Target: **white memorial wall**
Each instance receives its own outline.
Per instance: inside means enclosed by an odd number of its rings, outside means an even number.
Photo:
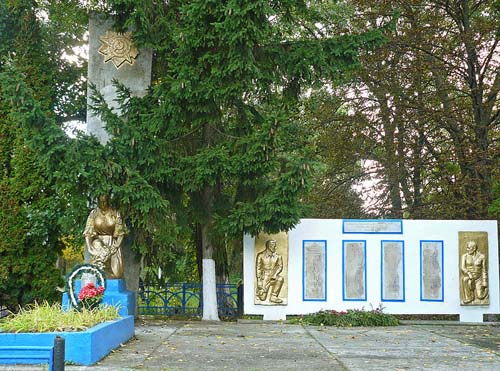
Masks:
[[[244,314],[264,315],[264,319],[286,319],[286,315],[297,315],[311,313],[321,310],[371,309],[382,306],[385,313],[402,314],[459,314],[462,322],[481,322],[484,314],[500,312],[498,248],[497,221],[435,220],[345,220],[303,219],[296,227],[288,232],[288,274],[285,278],[288,283],[287,305],[255,305],[255,256],[254,237],[244,235]],[[488,237],[488,270],[489,304],[469,306],[460,305],[460,281],[459,232],[486,232]]]

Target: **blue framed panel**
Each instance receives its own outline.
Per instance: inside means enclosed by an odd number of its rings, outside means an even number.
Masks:
[[[381,300],[386,301],[405,302],[405,266],[404,241],[400,240],[381,240]]]
[[[420,301],[429,301],[444,302],[444,244],[442,240],[420,240]]]
[[[366,262],[366,240],[343,240],[342,255],[343,296],[343,301],[367,301]]]
[[[403,234],[403,221],[399,219],[344,219],[342,226],[342,232],[345,234]]]
[[[303,240],[302,259],[303,264],[302,279],[302,283],[303,293],[302,297],[303,301],[327,301],[327,295],[327,240]]]

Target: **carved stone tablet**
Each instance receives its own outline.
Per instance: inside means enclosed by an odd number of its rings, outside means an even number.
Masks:
[[[488,256],[489,251],[488,244],[488,236],[487,232],[459,232],[459,255],[460,299],[461,305],[489,305],[489,285]]]
[[[382,300],[387,301],[404,301],[404,245],[403,241],[382,241]]]
[[[443,241],[421,241],[421,300],[428,301],[443,301]]]
[[[344,241],[343,247],[344,293],[344,300],[366,300],[366,280],[365,241]]]
[[[304,300],[326,300],[326,241],[303,241],[304,271],[304,281],[303,296]]]
[[[398,234],[402,233],[402,220],[343,220],[343,233],[365,233],[374,234],[379,233]]]
[[[254,303],[258,305],[287,305],[288,293],[288,233],[280,233],[273,235],[261,234],[256,237],[255,242],[255,282]]]

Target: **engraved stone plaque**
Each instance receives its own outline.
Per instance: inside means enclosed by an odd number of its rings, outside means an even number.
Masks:
[[[303,298],[305,301],[310,300],[315,300],[319,301],[326,300],[326,241],[303,241],[303,271],[304,277]]]
[[[275,235],[259,234],[255,240],[255,247],[254,251],[255,257],[255,282],[254,303],[257,305],[287,305],[288,295],[288,233],[273,234]]]
[[[402,220],[372,220],[367,221],[365,220],[343,220],[343,233],[365,233],[374,234],[378,233],[397,234],[402,234]]]
[[[404,241],[383,241],[381,246],[382,252],[382,301],[405,301],[404,292]]]
[[[460,299],[461,305],[473,306],[476,305],[489,305],[489,288],[488,255],[489,251],[488,242],[488,236],[487,232],[459,232],[459,245]]]
[[[421,241],[421,300],[426,301],[444,301],[443,288],[443,241]]]
[[[344,300],[366,300],[366,266],[365,241],[343,241],[343,275],[344,283],[343,281]]]

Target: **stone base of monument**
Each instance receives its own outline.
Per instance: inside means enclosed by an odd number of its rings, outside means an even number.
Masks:
[[[103,300],[103,304],[113,305],[118,307],[120,316],[135,315],[135,297],[134,292],[126,290],[125,280],[121,279],[110,279],[106,281],[106,289],[104,293]],[[62,306],[65,311],[71,308],[71,302],[68,293],[64,292],[62,300]],[[75,286],[75,295],[77,296],[81,288],[81,284],[79,280]]]
[[[75,332],[26,333],[0,333],[0,344],[3,346],[13,346],[25,348],[29,348],[29,346],[52,346],[54,343],[54,337],[59,336],[65,339],[65,361],[83,365],[93,365],[123,343],[129,340],[134,334],[134,316],[126,316],[115,320],[102,323],[91,328],[85,331]],[[0,364],[5,363],[14,363],[7,359],[0,359]],[[33,363],[40,363],[35,359]]]
[[[479,313],[471,311],[467,311],[468,308],[464,308],[463,312],[461,313],[460,314],[460,322],[472,323],[475,322],[483,322],[483,313]]]
[[[62,336],[65,340],[65,361],[85,365],[93,365],[123,343],[129,340],[134,334],[135,292],[126,290],[125,281],[121,279],[106,280],[106,289],[101,303],[118,307],[121,318],[100,324],[85,331],[77,332],[28,333],[10,334],[4,333],[0,334],[0,344],[5,345],[25,346],[36,345],[40,346],[53,344],[55,336]],[[72,304],[69,295],[66,291],[62,298],[62,310],[69,310]],[[74,289],[76,298],[82,286],[80,281],[76,281]]]
[[[130,315],[134,315],[136,306],[135,300],[135,296],[134,292],[126,290],[125,281],[124,279],[116,279],[112,280],[106,280],[107,286],[104,295],[103,299],[103,303],[119,307],[119,314],[122,316]]]

